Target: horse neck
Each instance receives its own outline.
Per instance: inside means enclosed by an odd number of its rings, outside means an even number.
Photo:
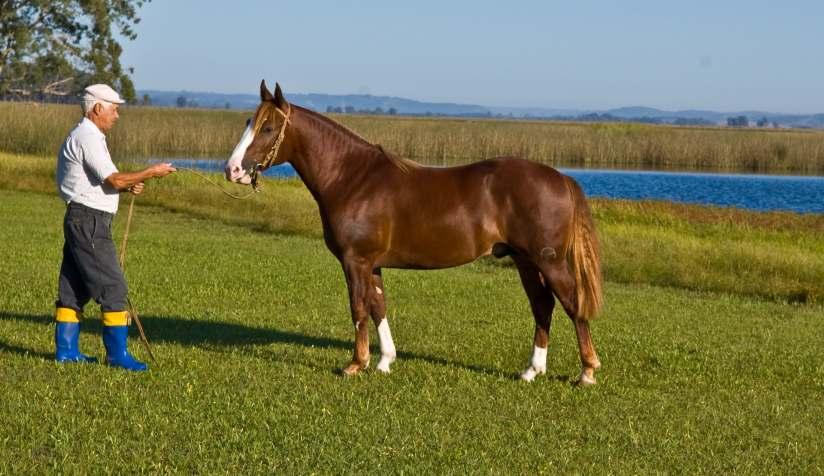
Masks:
[[[344,127],[327,118],[306,109],[293,106],[292,131],[296,144],[289,160],[309,190],[319,201],[331,193],[339,193],[338,187],[359,182],[359,178],[380,162],[378,149]]]

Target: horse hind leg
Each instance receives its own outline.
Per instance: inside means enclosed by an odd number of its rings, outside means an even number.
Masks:
[[[390,373],[390,365],[395,361],[397,353],[392,337],[386,313],[385,297],[385,293],[380,269],[374,269],[372,275],[372,288],[373,286],[372,298],[370,302],[370,313],[378,332],[381,354],[381,359],[377,366],[377,370],[383,373]]]
[[[576,383],[581,386],[592,385],[596,383],[594,372],[601,367],[601,365],[592,342],[588,321],[580,315],[577,299],[577,292],[574,278],[569,270],[565,261],[557,261],[553,263],[541,264],[541,271],[555,295],[557,296],[567,314],[573,322],[576,332],[582,366],[582,371]]]
[[[522,380],[530,382],[537,376],[546,372],[546,366],[549,334],[555,301],[551,291],[546,285],[539,269],[530,261],[522,256],[516,255],[512,257],[517,267],[522,284],[529,300],[535,323],[535,331],[533,341],[533,353],[527,367],[521,375]]]

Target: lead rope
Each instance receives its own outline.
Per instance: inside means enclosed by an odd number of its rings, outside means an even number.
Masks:
[[[225,195],[233,199],[240,200],[248,199],[255,194],[261,191],[263,189],[255,182],[251,191],[243,195],[237,195],[227,191],[217,183],[204,174],[203,174],[192,168],[184,167],[175,167],[176,169],[194,174],[200,177],[219,190]]]
[[[151,350],[151,347],[147,338],[143,327],[136,310],[127,294],[127,304],[129,308],[129,315],[134,320],[139,331],[141,343],[142,343],[152,361],[152,362],[156,364],[156,360]],[[123,272],[125,275],[125,266],[126,250],[130,226],[133,214],[135,195],[132,194],[130,202],[124,234],[120,252],[120,265]]]

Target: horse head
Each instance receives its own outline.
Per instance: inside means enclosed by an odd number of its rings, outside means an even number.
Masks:
[[[286,133],[286,129],[291,113],[291,106],[285,99],[278,83],[273,94],[270,93],[263,79],[260,86],[261,102],[254,114],[247,122],[247,126],[224,168],[226,179],[233,182],[245,184],[253,183],[253,178],[259,173],[274,165],[286,162],[285,158],[279,157],[278,153]]]

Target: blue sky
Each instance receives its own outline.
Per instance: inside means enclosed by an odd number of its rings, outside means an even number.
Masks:
[[[635,0],[455,1],[311,1],[241,0],[233,1],[155,0],[142,8],[137,40],[124,43],[123,65],[135,67],[134,77],[137,89],[151,89],[256,93],[260,79],[279,82],[287,93],[367,93],[423,100],[487,105],[593,109],[640,105],[666,109],[761,110],[803,113],[824,112],[824,1],[728,0],[680,2]]]

